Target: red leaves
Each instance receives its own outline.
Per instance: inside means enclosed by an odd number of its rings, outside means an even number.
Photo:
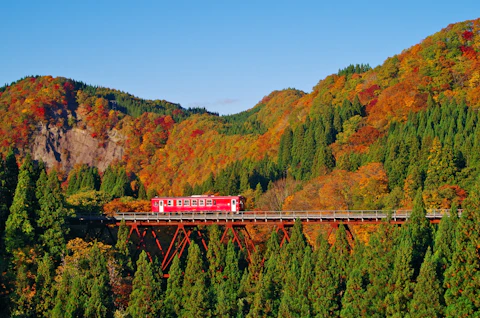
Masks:
[[[38,106],[34,108],[34,115],[41,118],[42,119],[46,118],[45,117],[45,108],[42,106]]]
[[[71,82],[67,81],[66,81],[63,86],[66,92],[69,92],[74,90],[73,84]]]
[[[191,138],[196,138],[194,137],[200,136],[204,134],[204,131],[200,129],[195,129],[190,135]]]
[[[464,56],[470,59],[474,60],[476,58],[476,54],[477,54],[475,50],[471,47],[470,46],[466,46],[462,45],[461,47],[460,45],[460,50],[462,51],[463,55]]]
[[[470,31],[466,30],[468,31],[464,31],[462,35],[463,39],[465,39],[467,41],[471,41],[473,39],[474,33]]]
[[[364,90],[359,93],[359,98],[362,103],[362,104],[366,104],[371,100],[376,97],[376,91],[380,90],[380,87],[376,84],[375,84]]]

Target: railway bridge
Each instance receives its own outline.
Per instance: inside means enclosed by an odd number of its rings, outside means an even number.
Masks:
[[[401,224],[407,221],[411,214],[412,210],[323,210],[321,211],[245,211],[237,214],[233,213],[217,212],[204,213],[194,212],[164,213],[140,212],[118,212],[114,216],[98,215],[78,215],[70,220],[70,224],[85,226],[90,231],[96,231],[97,235],[101,235],[106,231],[115,243],[115,237],[112,233],[112,228],[117,228],[123,220],[129,229],[129,240],[135,243],[138,250],[155,248],[161,255],[162,262],[161,266],[164,271],[168,268],[176,254],[181,256],[192,240],[199,240],[199,244],[207,250],[207,244],[201,230],[205,226],[216,224],[224,230],[220,241],[225,242],[231,239],[235,243],[250,256],[250,253],[256,249],[249,231],[253,226],[269,226],[275,229],[281,239],[280,245],[289,240],[289,230],[298,219],[304,224],[324,224],[330,226],[328,235],[341,224],[345,225],[349,239],[354,240],[349,225],[372,224],[378,224],[387,220],[395,224]],[[449,214],[449,210],[428,210],[425,217],[432,223],[439,223],[444,214]]]

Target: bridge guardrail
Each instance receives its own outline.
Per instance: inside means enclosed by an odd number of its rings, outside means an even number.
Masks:
[[[391,220],[396,221],[403,221],[409,218],[412,212],[411,210],[394,210],[390,211],[378,210],[320,210],[316,211],[246,211],[237,214],[221,212],[212,212],[208,213],[194,212],[163,213],[141,212],[118,212],[115,216],[111,217],[103,215],[77,215],[76,219],[81,221],[94,220],[113,222],[123,220],[137,222],[203,222],[262,222],[303,220],[307,222],[312,221],[380,221],[390,216]],[[450,211],[446,209],[427,210],[426,217],[430,219],[439,219]],[[458,213],[461,214],[461,209]]]

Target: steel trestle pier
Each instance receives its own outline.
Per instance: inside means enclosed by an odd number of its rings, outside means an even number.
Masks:
[[[134,233],[137,237],[137,250],[147,249],[147,239],[154,242],[153,246],[157,247],[160,252],[162,261],[161,266],[164,271],[168,268],[176,255],[180,257],[193,239],[199,240],[200,246],[207,250],[208,246],[199,227],[216,224],[224,229],[221,238],[222,243],[231,240],[249,255],[256,249],[246,226],[273,226],[279,234],[282,245],[290,239],[288,230],[297,219],[304,223],[315,224],[330,224],[333,230],[340,224],[346,225],[349,236],[353,240],[352,234],[347,225],[364,224],[378,224],[388,219],[392,223],[401,224],[408,220],[412,212],[411,210],[395,210],[389,211],[373,210],[344,211],[247,211],[239,213],[211,212],[202,213],[198,212],[163,213],[141,212],[117,212],[115,216],[95,215],[78,215],[71,220],[71,224],[88,224],[99,227],[118,227],[123,219],[129,228],[129,240],[134,239]],[[167,232],[167,226],[175,230],[168,246],[162,246],[156,229],[165,228],[162,232]],[[449,215],[449,210],[428,210],[426,216],[432,223],[438,223],[444,215]]]

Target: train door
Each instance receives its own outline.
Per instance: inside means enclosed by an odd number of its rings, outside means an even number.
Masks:
[[[159,212],[164,212],[164,202],[163,200],[159,200]]]
[[[231,210],[232,212],[236,212],[237,211],[236,206],[237,206],[237,202],[236,199],[232,199],[231,202]]]

